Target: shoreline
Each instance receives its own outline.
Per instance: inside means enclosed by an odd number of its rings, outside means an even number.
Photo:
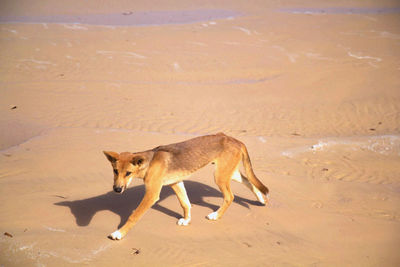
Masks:
[[[191,9],[193,10],[149,11],[130,11],[122,13],[96,14],[63,15],[45,16],[0,16],[0,24],[17,23],[44,24],[42,23],[57,24],[68,24],[87,25],[124,27],[145,26],[178,25],[189,24],[208,21],[226,19],[233,19],[244,15],[240,12],[230,10],[212,9]]]

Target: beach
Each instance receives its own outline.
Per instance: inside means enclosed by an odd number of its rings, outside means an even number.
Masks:
[[[294,1],[162,1],[120,1],[55,1],[2,1],[0,8],[0,266],[384,266],[399,266],[400,228],[400,6],[397,1]],[[242,141],[248,149],[255,174],[270,190],[268,205],[262,206],[245,186],[232,182],[234,201],[220,221],[209,221],[204,217],[222,204],[222,195],[214,181],[214,166],[209,165],[192,175],[185,183],[192,206],[192,221],[187,227],[175,224],[183,213],[173,190],[165,185],[159,200],[121,241],[112,241],[106,237],[123,224],[138,205],[145,192],[143,181],[137,178],[122,195],[112,192],[113,171],[102,151],[135,152],[218,132],[222,132]]]

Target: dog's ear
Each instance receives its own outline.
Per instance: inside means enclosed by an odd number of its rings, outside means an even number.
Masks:
[[[133,165],[137,165],[139,166],[143,164],[144,160],[145,159],[141,156],[136,156],[132,158],[131,162]]]
[[[119,157],[119,154],[115,152],[109,151],[103,151],[103,152],[107,158],[111,163],[113,163],[117,161]]]

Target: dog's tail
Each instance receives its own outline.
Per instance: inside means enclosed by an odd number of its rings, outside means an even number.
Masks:
[[[251,184],[252,184],[258,189],[265,195],[267,195],[269,191],[269,190],[255,175],[253,171],[251,163],[247,149],[243,143],[241,145],[242,159],[244,167],[247,177]]]

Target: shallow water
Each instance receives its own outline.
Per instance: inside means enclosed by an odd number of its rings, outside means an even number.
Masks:
[[[120,26],[142,26],[155,25],[178,24],[185,24],[218,19],[226,19],[235,17],[240,15],[240,13],[232,10],[208,9],[198,9],[194,10],[180,10],[158,11],[144,11],[136,12],[128,11],[123,13],[105,14],[93,14],[71,15],[32,16],[0,16],[0,23],[63,23],[82,24],[97,25]]]
[[[400,13],[400,7],[396,7],[388,8],[384,7],[380,8],[371,8],[349,7],[330,7],[328,8],[286,8],[278,9],[279,12],[289,13],[296,14],[387,14]]]
[[[320,151],[324,151],[331,150],[335,148],[340,146],[347,150],[358,151],[369,151],[381,154],[382,155],[389,155],[400,156],[400,135],[382,135],[380,136],[359,137],[337,138],[332,138],[321,140],[314,144],[310,145],[305,145],[289,149],[282,152],[281,155],[291,158],[300,154],[310,152],[314,153]]]

